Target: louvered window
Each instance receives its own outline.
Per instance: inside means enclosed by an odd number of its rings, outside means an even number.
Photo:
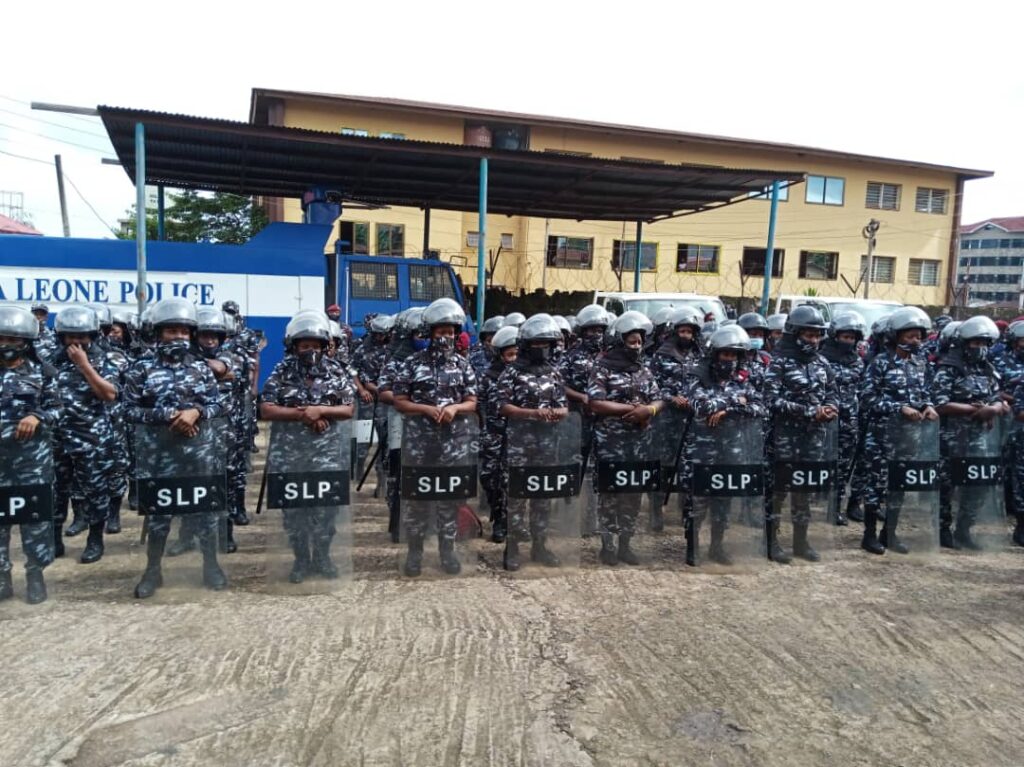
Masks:
[[[899,210],[901,191],[901,185],[890,184],[881,182],[868,182],[867,187],[866,200],[865,204],[867,208],[887,210]]]

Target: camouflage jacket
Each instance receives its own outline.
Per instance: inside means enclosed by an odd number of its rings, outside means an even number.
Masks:
[[[445,354],[429,348],[415,353],[406,360],[391,384],[395,396],[407,396],[411,402],[442,407],[463,402],[467,397],[476,397],[478,393],[477,377],[465,357],[453,352]]]
[[[649,405],[662,399],[661,391],[652,373],[641,362],[638,369],[632,372],[615,369],[605,357],[593,366],[586,390],[587,397],[593,401],[606,401],[634,405]],[[599,445],[604,445],[613,451],[626,450],[629,442],[638,439],[640,432],[645,430],[615,416],[596,416],[595,433]]]
[[[528,366],[514,363],[505,367],[498,380],[493,395],[497,410],[507,404],[526,409],[552,409],[567,408],[568,402],[563,382],[560,373],[553,367],[547,366],[543,372],[531,372]]]
[[[61,409],[56,380],[44,365],[31,359],[23,359],[22,363],[14,368],[0,367],[0,423],[17,422],[29,415],[33,415],[45,426],[52,429],[59,421]]]
[[[87,380],[61,348],[54,361],[57,372],[58,394],[61,400],[62,408],[59,426],[61,430],[73,431],[79,434],[86,434],[103,429],[110,424],[110,404],[97,398]],[[119,391],[121,375],[117,367],[98,346],[92,345],[88,351],[89,361],[96,372]]]
[[[355,393],[354,386],[347,375],[339,375],[322,361],[311,368],[305,368],[294,355],[288,355],[278,363],[264,384],[261,395],[261,401],[284,407],[296,407],[320,405],[328,406],[351,405],[354,401]]]
[[[386,344],[382,345],[371,343],[365,347],[364,353],[360,355],[358,363],[352,365],[362,383],[376,385],[387,358],[388,348]]]
[[[600,355],[600,350],[589,350],[581,341],[562,357],[559,363],[559,372],[565,385],[580,393],[586,392],[593,367]]]
[[[37,339],[32,343],[37,355],[41,361],[52,364],[54,361],[60,349],[60,344],[53,330],[48,327],[43,327]]]
[[[673,339],[669,339],[666,343],[662,344],[651,357],[649,367],[665,399],[669,399],[676,396],[686,396],[684,392],[687,386],[687,379],[700,364],[703,358],[700,345],[696,342],[687,350],[680,350],[674,343]]]
[[[777,353],[774,357],[765,377],[763,393],[764,401],[772,415],[801,420],[809,420],[813,418],[818,408],[829,405],[838,410],[840,404],[833,371],[828,362],[818,353],[808,358],[788,351],[784,340],[776,348]]]
[[[1008,349],[991,361],[1000,376],[1004,393],[1011,394],[1019,383],[1024,382],[1024,359],[1020,359],[1024,354],[1019,355]]]
[[[823,343],[822,355],[830,364],[835,375],[841,411],[845,416],[856,416],[860,410],[859,401],[862,381],[866,367],[864,360],[856,351],[845,353],[829,339]]]
[[[195,408],[200,411],[202,420],[210,420],[226,414],[226,404],[222,401],[214,375],[206,362],[190,354],[181,362],[171,362],[155,356],[140,360],[133,364],[126,373],[123,397],[126,418],[131,423],[154,424],[168,423],[175,411]]]
[[[886,352],[875,356],[865,370],[860,388],[860,400],[862,411],[871,418],[883,418],[897,414],[904,405],[920,410],[933,404],[931,393],[928,383],[928,364],[922,356],[913,356],[904,360],[900,358],[893,352]]]
[[[688,376],[683,395],[689,399],[694,412],[694,418],[703,420],[715,413],[722,411],[738,417],[763,418],[768,414],[763,402],[761,394],[753,383],[748,371],[744,369],[737,370],[730,379],[725,381],[713,379],[707,365],[703,365]]]
[[[957,349],[943,357],[938,364],[932,383],[932,390],[935,406],[940,407],[948,403],[969,403],[992,404],[999,401],[1000,375],[989,362],[971,363],[964,360]]]

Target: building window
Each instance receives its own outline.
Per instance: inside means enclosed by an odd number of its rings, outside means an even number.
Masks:
[[[376,224],[376,233],[377,255],[384,256],[396,256],[400,257],[404,256],[404,225],[382,224]]]
[[[621,156],[620,159],[624,161],[649,164],[664,164],[665,161],[661,159],[656,159],[631,156]]]
[[[339,220],[339,239],[342,243],[343,252],[366,255],[370,253],[369,247],[370,237],[370,224],[366,222],[356,222]]]
[[[815,251],[800,251],[799,278],[815,280],[833,280],[837,279],[839,253],[835,252]]]
[[[635,259],[636,247],[635,241],[627,241],[613,240],[612,265],[614,270],[625,272],[633,272],[637,268]],[[642,242],[641,271],[656,272],[658,247],[656,242]]]
[[[500,247],[505,250],[510,250],[514,249],[514,235],[511,233],[502,233],[500,237]]]
[[[359,129],[344,127],[340,131],[341,135],[347,136],[368,137],[369,135],[369,131],[364,129]]]
[[[359,299],[398,300],[398,264],[363,262],[351,262],[350,269],[351,298]]]
[[[466,247],[476,250],[479,246],[479,232],[475,231],[468,231],[466,237]],[[500,236],[500,247],[505,250],[509,250],[513,249],[514,239],[513,234],[503,232]]]
[[[767,251],[765,248],[749,247],[744,247],[742,259],[742,273],[747,276],[764,276]],[[771,275],[774,277],[782,277],[785,249],[774,249]]]
[[[557,268],[565,268],[588,269],[592,268],[593,246],[593,239],[559,236],[548,236],[546,260],[547,266]]]
[[[937,286],[939,283],[939,275],[941,264],[940,260],[915,259],[911,258],[909,262],[908,278],[910,283],[914,285],[929,286]]]
[[[895,257],[880,256],[876,255],[873,259],[873,273],[871,277],[871,283],[894,283],[895,261]],[[863,275],[867,268],[867,256],[862,254],[860,270]]]
[[[379,138],[388,139],[399,140],[403,140],[406,138],[405,134],[396,132],[382,132],[379,134]]]
[[[450,275],[446,267],[426,264],[409,264],[410,296],[411,300],[420,301],[433,301],[442,297],[455,298]]]
[[[878,182],[868,182],[867,186],[866,199],[865,205],[867,208],[898,211],[899,209],[901,193],[901,185]]]
[[[837,177],[814,176],[807,176],[805,202],[813,204],[835,205],[840,206],[844,204],[845,179]]]
[[[919,187],[916,192],[915,207],[915,211],[920,212],[938,214],[945,214],[947,205],[948,191],[949,190]]]
[[[689,244],[679,243],[677,247],[677,272],[716,274],[719,270],[719,259],[720,247],[715,245]]]
[[[772,196],[772,188],[770,184],[761,191],[750,192],[748,196],[755,199],[767,200],[770,201]],[[788,201],[788,194],[789,186],[785,183],[780,183],[779,194],[778,198],[780,202]]]

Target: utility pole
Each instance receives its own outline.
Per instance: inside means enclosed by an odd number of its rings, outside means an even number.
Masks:
[[[864,283],[864,299],[869,299],[870,287],[873,277],[874,255],[874,251],[876,244],[876,240],[875,236],[880,227],[880,222],[875,219],[871,219],[867,225],[863,228],[862,233],[863,237],[867,240],[867,271]]]
[[[56,172],[60,206],[63,228],[63,236],[66,238],[70,237],[70,230],[64,183],[62,168],[62,159],[60,154],[56,154],[54,157]]]

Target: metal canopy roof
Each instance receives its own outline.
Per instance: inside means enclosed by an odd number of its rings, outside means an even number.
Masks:
[[[742,200],[777,180],[794,183],[804,180],[803,172],[735,169],[702,165],[667,165],[528,151],[517,151],[430,142],[348,136],[324,132],[99,105],[98,110],[123,168],[135,183],[134,125],[142,121],[146,130],[146,184],[274,197],[299,197],[313,185],[340,192],[343,199],[378,206],[391,205],[473,212],[478,209],[479,158],[489,158],[488,213],[582,220],[651,221],[711,209]]]

